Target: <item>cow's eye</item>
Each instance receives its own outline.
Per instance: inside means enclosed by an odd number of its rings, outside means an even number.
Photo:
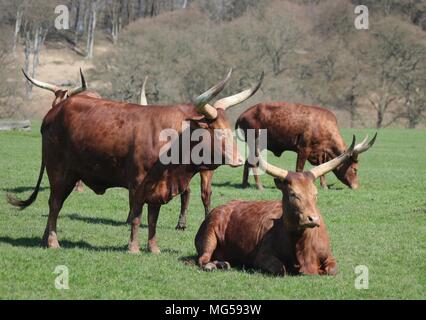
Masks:
[[[291,200],[295,200],[300,198],[294,193],[289,193],[289,197]]]

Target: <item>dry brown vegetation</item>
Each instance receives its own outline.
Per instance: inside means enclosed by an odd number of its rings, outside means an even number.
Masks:
[[[71,30],[59,32],[48,26],[47,45],[63,39],[66,44],[63,49],[73,53],[77,61],[87,54],[91,4],[96,3],[97,20],[94,47],[93,69],[88,72],[89,81],[107,98],[137,102],[140,87],[145,76],[150,76],[147,91],[150,103],[187,102],[221,77],[229,67],[234,67],[234,75],[224,94],[231,94],[253,83],[264,70],[266,76],[261,92],[244,105],[232,111],[234,117],[246,107],[257,102],[275,100],[292,101],[325,106],[336,111],[342,126],[366,126],[370,127],[403,126],[412,128],[425,125],[426,105],[426,39],[425,32],[426,2],[417,0],[395,1],[391,0],[363,1],[370,8],[370,30],[358,31],[354,26],[354,7],[359,1],[347,0],[241,0],[188,1],[172,0],[130,0],[122,1],[106,0],[76,1],[69,1],[71,10]],[[14,6],[5,20],[4,28],[8,27],[13,38],[14,18]],[[22,83],[16,65],[13,73],[17,78],[12,83]],[[72,70],[68,80],[74,80],[76,71]],[[3,110],[10,104],[1,98]],[[52,6],[56,1],[47,1],[45,5]],[[72,48],[83,55],[79,58]]]

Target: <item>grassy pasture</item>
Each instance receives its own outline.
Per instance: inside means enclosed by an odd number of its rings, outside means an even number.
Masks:
[[[126,249],[130,228],[125,223],[128,210],[127,190],[109,189],[104,196],[97,196],[87,188],[82,194],[73,193],[66,202],[58,219],[58,237],[62,248],[58,250],[47,250],[40,247],[41,237],[47,220],[49,187],[47,176],[43,178],[42,188],[37,200],[32,206],[20,212],[6,203],[4,194],[10,190],[23,198],[27,197],[35,185],[40,164],[41,142],[39,127],[35,126],[31,133],[12,132],[0,134],[0,299],[84,299],[88,298],[159,299],[351,299],[426,299],[426,130],[387,129],[380,131],[376,145],[360,159],[361,189],[352,191],[342,185],[332,174],[328,174],[328,183],[336,183],[332,190],[319,192],[319,206],[326,221],[331,239],[333,252],[338,261],[340,272],[336,277],[309,276],[276,278],[249,270],[207,273],[182,263],[180,259],[195,255],[193,239],[203,217],[203,209],[199,194],[199,176],[193,179],[188,228],[185,232],[175,231],[180,205],[179,197],[162,208],[159,219],[158,242],[162,252],[159,256],[144,251],[138,255],[127,254]],[[213,183],[213,206],[219,205],[233,199],[277,199],[281,196],[270,177],[261,177],[266,187],[263,193],[253,187],[245,190],[240,188],[242,168],[234,169],[223,167],[216,172]],[[54,286],[54,270],[57,265],[66,265],[69,269],[69,290],[57,290]],[[356,275],[354,271],[357,265],[366,265],[369,270],[369,290],[357,290],[354,286]],[[287,153],[279,159],[269,156],[269,162],[294,170],[295,154]],[[141,233],[141,247],[145,246],[147,235],[145,211]],[[355,130],[359,140],[370,130]],[[343,130],[345,140],[349,141],[352,130]]]

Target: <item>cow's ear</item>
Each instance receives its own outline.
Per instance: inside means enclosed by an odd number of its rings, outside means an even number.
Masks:
[[[205,116],[201,115],[196,115],[191,117],[185,120],[190,121],[198,127],[200,127],[204,129],[208,129],[209,126],[207,122],[206,123],[207,118]]]
[[[186,120],[191,121],[191,120],[193,121],[197,121],[197,122],[205,119],[205,116],[203,115],[195,115],[190,117]]]

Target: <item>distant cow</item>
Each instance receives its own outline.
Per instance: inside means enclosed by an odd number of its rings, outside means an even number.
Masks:
[[[86,81],[80,67],[80,74],[81,84],[80,86],[70,90],[62,88],[62,87],[43,82],[32,78],[22,70],[23,73],[27,80],[37,87],[53,92],[55,96],[55,98],[52,103],[52,109],[67,98],[79,93],[79,94],[88,96],[96,98],[101,98],[100,94],[92,90],[88,90]],[[83,185],[82,181],[77,181],[75,188],[76,191],[81,192],[83,191]]]
[[[267,129],[267,149],[273,152],[275,156],[279,156],[286,150],[297,152],[296,172],[302,172],[307,159],[313,165],[320,165],[344,153],[347,147],[340,134],[336,118],[332,112],[321,107],[282,102],[277,103],[258,104],[248,109],[239,116],[236,123],[236,128],[241,128],[245,134],[248,129]],[[354,190],[359,187],[358,170],[358,155],[353,155],[332,171],[339,180]],[[243,176],[243,187],[248,187],[249,164],[246,160]],[[257,188],[262,189],[262,185],[259,177],[256,173],[257,169],[253,168]],[[321,176],[320,180],[322,188],[327,188],[325,176]]]
[[[23,209],[34,202],[38,193],[45,168],[46,168],[50,184],[49,215],[43,239],[46,246],[56,248],[60,246],[57,237],[57,218],[64,202],[69,195],[77,181],[81,180],[97,194],[104,194],[107,188],[117,187],[128,188],[129,194],[131,232],[129,244],[129,252],[139,252],[138,234],[143,206],[148,203],[148,250],[155,253],[160,252],[156,240],[156,225],[160,207],[185,190],[193,175],[202,170],[213,170],[221,165],[240,166],[245,162],[238,152],[236,141],[232,136],[230,126],[225,114],[225,108],[230,104],[228,100],[221,99],[212,106],[208,102],[222,91],[230,76],[231,71],[225,79],[195,99],[193,104],[183,104],[166,107],[152,105],[142,108],[138,105],[91,97],[82,93],[71,96],[58,104],[47,113],[41,126],[42,140],[42,156],[39,176],[35,190],[27,200],[20,200],[8,195],[8,202]],[[183,130],[189,130],[190,135],[197,129],[206,129],[208,136],[200,142],[190,141],[190,149],[200,145],[211,150],[209,160],[198,164],[194,163],[189,155],[182,152]],[[167,164],[160,161],[160,157],[167,150],[173,150],[173,146],[179,147],[180,159],[189,159],[188,165],[183,162]],[[179,133],[177,139],[166,141],[161,140],[159,135],[167,129]],[[185,120],[189,122],[189,128],[183,129],[182,124]]]
[[[200,189],[201,197],[204,207],[204,211],[206,217],[210,211],[211,200],[212,190],[211,185],[212,179],[214,172],[211,170],[200,170],[200,177],[201,178],[200,185]],[[223,99],[217,102],[218,105],[222,105],[222,108],[225,104],[230,106],[238,104],[247,99],[254,94],[255,94],[261,85],[264,77],[263,71],[258,84],[254,88],[246,90],[234,96]],[[185,230],[186,228],[187,214],[189,205],[190,193],[190,186],[188,183],[186,190],[181,193],[181,210],[176,228],[178,230]],[[140,99],[140,105],[148,105],[148,101],[146,95],[146,85],[148,77],[145,77],[141,88]]]
[[[367,143],[366,139],[355,147],[355,137],[349,149],[338,157],[306,172],[291,172],[272,166],[259,157],[260,165],[269,174],[275,178],[275,184],[282,192],[282,200],[276,201],[233,201],[212,210],[200,227],[195,239],[195,244],[198,255],[198,262],[201,268],[209,271],[217,268],[228,269],[232,265],[240,265],[257,268],[269,273],[280,275],[308,274],[333,275],[337,273],[337,265],[330,248],[329,239],[324,221],[317,206],[317,190],[314,183],[315,179],[334,169],[352,157],[369,149],[374,142]]]

